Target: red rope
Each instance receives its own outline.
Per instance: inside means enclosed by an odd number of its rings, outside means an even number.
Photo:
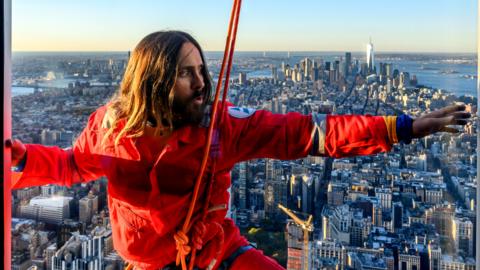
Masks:
[[[222,64],[216,89],[211,116],[211,124],[208,131],[208,135],[203,158],[199,174],[196,181],[192,198],[182,229],[178,231],[174,236],[177,250],[176,265],[181,264],[183,270],[187,270],[186,257],[192,249],[189,244],[189,240],[187,235],[190,229],[192,224],[190,223],[197,200],[201,182],[205,171],[209,155],[217,112],[219,96],[222,83],[226,60],[228,54],[228,64],[223,94],[222,99],[221,112],[223,112],[226,96],[228,89],[228,84],[231,68],[234,49],[241,5],[241,0],[234,0],[233,7],[231,13],[227,37]],[[202,217],[202,221],[204,221],[208,212],[208,205],[211,194],[213,179],[213,173],[215,169],[215,159],[213,160],[212,173],[209,180],[206,200],[203,210]],[[194,246],[190,262],[189,269],[193,269],[196,253],[196,249]],[[221,113],[220,120],[223,120],[223,113]],[[232,32],[233,28],[233,37],[231,36]]]

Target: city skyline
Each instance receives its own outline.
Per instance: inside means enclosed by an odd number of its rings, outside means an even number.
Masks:
[[[364,51],[370,36],[375,46],[377,52],[424,52],[475,53],[476,49],[476,18],[477,2],[472,0],[462,1],[462,6],[454,1],[425,1],[417,2],[410,0],[394,6],[376,0],[357,2],[345,1],[330,3],[318,3],[314,1],[303,1],[295,4],[285,1],[252,1],[247,0],[243,3],[236,47],[237,51],[348,51],[359,52]],[[141,38],[151,32],[164,29],[177,29],[187,31],[199,39],[201,44],[206,51],[223,51],[226,30],[231,6],[230,1],[184,1],[180,3],[145,1],[143,6],[135,5],[130,1],[84,1],[75,3],[58,1],[38,2],[27,0],[12,2],[12,51],[131,51]]]

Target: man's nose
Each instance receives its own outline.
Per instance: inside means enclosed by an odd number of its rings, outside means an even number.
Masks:
[[[197,71],[194,76],[193,79],[192,85],[195,90],[199,90],[204,88],[205,84],[204,85],[204,80],[203,75],[201,71]]]

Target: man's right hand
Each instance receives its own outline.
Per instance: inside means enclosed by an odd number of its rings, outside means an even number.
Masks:
[[[16,139],[13,140],[13,141],[9,139],[9,140],[6,141],[6,145],[11,147],[12,159],[12,166],[17,166],[24,157],[25,157],[26,153],[26,147],[20,140]]]

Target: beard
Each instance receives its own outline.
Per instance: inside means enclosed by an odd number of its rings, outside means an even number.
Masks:
[[[179,128],[186,125],[199,125],[204,117],[204,113],[206,105],[205,102],[205,97],[203,91],[196,91],[190,98],[182,99],[176,96],[174,97],[173,106],[173,125],[175,129]],[[201,104],[194,102],[196,98],[201,97],[199,96],[203,96],[203,100]]]

